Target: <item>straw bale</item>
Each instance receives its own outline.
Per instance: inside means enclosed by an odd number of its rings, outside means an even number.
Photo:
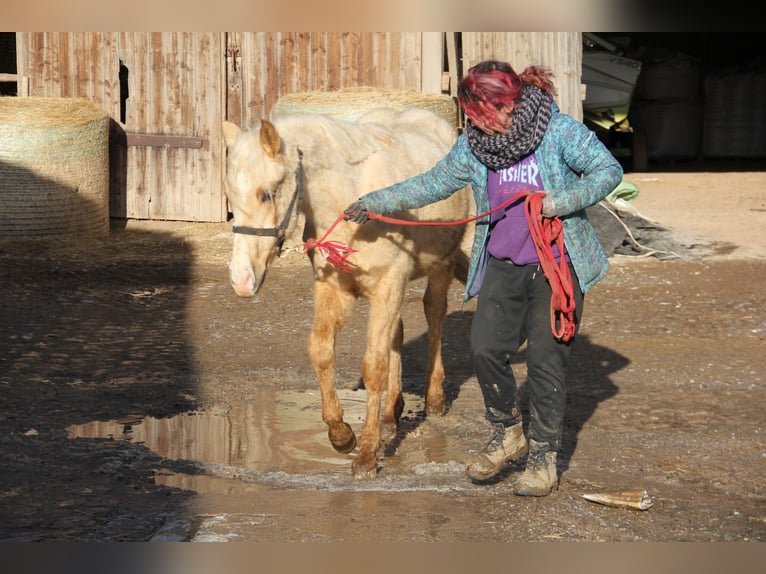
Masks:
[[[38,237],[64,235],[88,235],[107,236],[109,228],[109,204],[108,200],[109,168],[108,154],[109,116],[105,111],[84,98],[2,97],[0,101],[0,238],[17,237]]]
[[[424,93],[414,90],[402,90],[367,87],[343,88],[336,91],[314,91],[300,92],[283,95],[273,107],[271,114],[274,119],[288,113],[317,113],[329,115],[350,121],[354,121],[371,110],[382,107],[397,109],[419,108],[429,110],[442,117],[453,126],[457,126],[457,105],[450,95]]]

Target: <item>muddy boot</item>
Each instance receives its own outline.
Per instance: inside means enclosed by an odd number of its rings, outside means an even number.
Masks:
[[[558,489],[557,463],[557,452],[547,443],[542,443],[530,438],[529,445],[529,454],[525,470],[515,483],[513,489],[514,494],[522,496],[548,496],[554,488]]]
[[[514,461],[524,456],[528,450],[528,445],[522,429],[522,422],[509,427],[504,427],[502,423],[494,423],[492,436],[489,442],[476,456],[469,460],[465,472],[470,479],[480,482],[489,480],[499,474],[504,464]]]

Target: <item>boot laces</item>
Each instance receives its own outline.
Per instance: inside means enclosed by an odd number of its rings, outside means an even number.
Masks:
[[[535,445],[531,447],[528,456],[528,467],[535,468],[535,469],[544,467],[546,464],[546,454],[552,450],[544,443],[543,447]]]
[[[542,450],[537,450],[529,453],[528,458],[528,464],[535,468],[541,467],[545,465],[546,455],[546,451]]]
[[[496,450],[502,446],[505,436],[505,426],[501,423],[494,423],[493,426],[492,435],[490,439],[485,447],[485,451],[491,452]]]

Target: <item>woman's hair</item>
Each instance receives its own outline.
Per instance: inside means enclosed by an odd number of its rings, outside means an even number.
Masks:
[[[520,97],[523,85],[529,84],[534,85],[553,97],[555,93],[552,72],[547,68],[539,66],[530,66],[518,75],[509,63],[488,59],[470,68],[458,87],[457,94],[460,105],[473,123],[480,127],[485,127],[493,131],[503,133],[507,132],[507,122],[504,122],[499,112],[504,107],[512,111],[515,101]]]

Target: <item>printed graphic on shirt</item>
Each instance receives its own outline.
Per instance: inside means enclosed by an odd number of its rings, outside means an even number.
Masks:
[[[491,229],[488,247],[489,253],[498,259],[509,259],[519,265],[539,263],[538,257],[529,231],[524,204],[524,196],[491,215]],[[498,171],[488,170],[488,190],[490,207],[493,208],[502,204],[520,192],[536,192],[544,189],[539,166],[535,154],[531,154],[515,165]]]
[[[543,185],[540,177],[540,171],[535,154],[531,154],[518,163],[514,165],[499,171],[489,171],[489,182],[490,186],[494,187],[502,194],[509,196],[520,191],[538,191],[543,189]]]

